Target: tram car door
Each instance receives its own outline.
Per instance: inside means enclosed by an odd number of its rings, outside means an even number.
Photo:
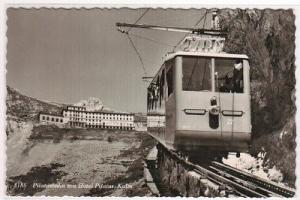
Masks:
[[[168,146],[181,150],[195,152],[204,149],[211,151],[231,151],[238,152],[247,151],[250,140],[251,127],[250,104],[249,67],[247,56],[243,55],[226,54],[206,55],[182,55],[178,54],[168,62],[173,63],[166,73],[168,97],[166,99],[166,126],[165,139]]]

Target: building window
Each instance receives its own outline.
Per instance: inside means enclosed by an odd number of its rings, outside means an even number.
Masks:
[[[42,116],[42,120],[45,120],[45,116]]]

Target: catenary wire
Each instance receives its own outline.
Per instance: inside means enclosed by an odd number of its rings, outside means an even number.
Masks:
[[[147,74],[146,71],[145,66],[144,64],[141,56],[134,44],[132,40],[129,35],[130,34],[138,38],[147,40],[160,45],[164,45],[173,47],[173,52],[176,48],[181,42],[189,33],[185,34],[185,35],[175,46],[164,43],[154,40],[153,39],[138,35],[130,33],[128,32],[130,31],[132,27],[131,27],[125,32],[131,44],[139,58],[140,61],[142,65],[143,70],[145,75]],[[194,26],[195,28],[203,19],[204,18],[205,20],[203,25],[203,29],[206,21],[207,11],[206,9],[204,16],[203,16],[198,20]],[[136,20],[134,24],[135,24],[141,20],[150,9],[151,8],[147,8],[143,14]]]
[[[136,20],[134,24],[138,23],[150,9],[151,8],[147,8],[141,16]],[[126,31],[129,32],[132,28],[133,27],[128,27],[130,28]]]
[[[130,42],[130,43],[138,56],[142,66],[144,73],[145,76],[147,74],[146,71],[142,58],[140,54],[134,44],[132,40],[128,34],[126,34]]]
[[[130,43],[138,56],[139,59],[141,63],[144,73],[145,77],[147,75],[144,63],[143,62],[142,58],[140,54],[134,44],[132,40],[129,35],[129,31],[130,31],[132,27],[128,27],[130,28],[125,32],[130,42]],[[150,9],[151,8],[147,8],[141,16],[136,20],[134,24],[135,24],[141,20]]]
[[[163,19],[160,17],[152,19],[150,20],[156,23],[160,23],[160,24],[173,22],[177,22],[186,21],[186,17],[189,17],[190,18],[194,16],[199,15],[199,12],[191,14],[188,14],[184,17],[180,16],[182,15],[176,17],[164,18]]]
[[[142,39],[147,40],[154,43],[160,45],[165,46],[176,47],[173,45],[169,44],[159,41],[153,39],[143,36],[131,33],[127,33],[129,34],[137,38],[138,38]]]
[[[206,10],[204,15],[195,23],[194,27],[198,26],[199,24],[204,18],[204,16],[206,20],[207,11],[208,10]],[[189,36],[189,33],[186,33],[182,39],[180,39],[173,49],[172,51],[174,51],[179,44],[185,39],[188,34]]]
[[[203,29],[204,29],[206,21],[207,14],[207,10],[204,16],[204,18]]]

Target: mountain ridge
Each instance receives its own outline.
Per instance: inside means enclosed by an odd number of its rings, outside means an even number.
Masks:
[[[54,103],[56,104],[45,102],[40,100],[23,94],[17,90],[7,85],[6,107],[6,113],[8,118],[13,118],[17,120],[24,121],[36,121],[37,117],[40,112],[46,112],[50,114],[54,114],[58,115],[61,113],[61,109],[65,106],[64,104]]]
[[[87,111],[110,112],[119,112],[109,108],[105,106],[99,98],[90,97],[86,100],[82,100],[76,103],[70,104],[66,104],[46,101],[37,99],[38,98],[31,97],[21,93],[20,91],[7,85],[6,108],[7,106],[6,114],[9,119],[14,119],[17,121],[38,121],[38,114],[42,112],[57,115],[61,115],[62,109],[68,106],[74,105],[75,106],[82,106],[87,108]],[[129,113],[127,112],[121,112],[124,113]]]

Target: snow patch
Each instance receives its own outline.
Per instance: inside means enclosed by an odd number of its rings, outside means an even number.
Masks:
[[[273,168],[268,168],[263,166],[263,162],[265,154],[263,153],[259,153],[257,158],[254,157],[247,153],[241,153],[239,158],[232,154],[229,155],[227,159],[223,158],[223,163],[238,169],[254,175],[258,177],[284,185],[282,182],[283,180],[283,176],[280,170],[277,169],[275,165]]]
[[[196,178],[194,179],[199,179],[200,180],[201,179],[201,175],[200,174],[195,172],[196,171],[190,171],[188,172],[190,176]]]
[[[282,141],[284,134],[285,136],[288,132],[284,130],[282,131],[281,132],[279,136],[279,137]]]
[[[277,169],[274,165],[273,168],[269,169],[268,172],[268,176],[271,181],[277,182],[281,182],[283,181],[283,177],[282,173],[278,170]]]

